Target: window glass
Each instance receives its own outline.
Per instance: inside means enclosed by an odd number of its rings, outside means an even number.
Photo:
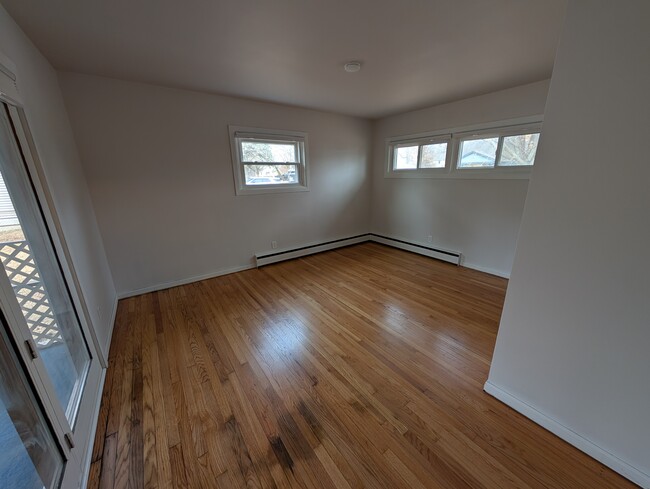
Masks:
[[[296,145],[292,143],[276,143],[253,141],[241,141],[242,163],[250,162],[289,163],[297,163]]]
[[[499,166],[533,166],[539,139],[539,133],[508,136],[504,137],[502,150],[500,159]]]
[[[407,146],[397,147],[395,150],[395,161],[394,168],[398,170],[403,169],[416,169],[418,162],[418,155],[419,145],[413,146]]]
[[[422,153],[421,157],[420,168],[445,168],[446,164],[447,146],[447,142],[443,143],[439,143],[423,145],[421,149]]]
[[[245,178],[246,185],[266,185],[287,184],[298,183],[298,165],[254,165],[244,164]]]
[[[499,137],[489,137],[491,138],[465,140],[461,142],[460,157],[458,164],[458,168],[491,168],[495,166],[496,155],[499,139]]]
[[[6,326],[0,317],[0,444],[2,456],[0,458],[0,487],[11,488],[38,489],[58,487],[64,464],[62,456],[39,409],[28,381],[19,365],[19,361],[5,332]]]

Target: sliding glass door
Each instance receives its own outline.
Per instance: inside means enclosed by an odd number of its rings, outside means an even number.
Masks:
[[[0,222],[0,263],[4,273],[0,278],[0,294],[4,294],[4,305],[16,315],[15,322],[22,331],[32,356],[40,358],[60,404],[70,425],[74,425],[77,410],[90,361],[90,355],[56,255],[28,174],[22,160],[6,109],[0,117],[0,199],[4,204],[4,222]]]
[[[0,328],[0,465],[0,487],[40,489],[79,487],[83,474],[83,461],[90,448],[89,432],[93,423],[93,414],[99,392],[101,370],[77,311],[55,241],[57,235],[53,233],[41,200],[37,187],[43,190],[28,163],[31,152],[18,108],[0,102]]]
[[[21,367],[20,361],[12,346],[12,342],[7,333],[7,322],[0,316],[2,327],[0,334],[0,445],[2,449],[0,460],[0,479],[2,487],[11,488],[37,489],[57,487],[63,474],[64,458],[60,448],[55,441],[50,428],[40,408],[27,377]]]

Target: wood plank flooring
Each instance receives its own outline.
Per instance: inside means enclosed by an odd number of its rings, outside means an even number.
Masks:
[[[481,391],[488,371],[506,287],[506,280],[371,243],[359,245],[120,301],[92,460],[89,488],[441,488],[623,488],[635,486]]]

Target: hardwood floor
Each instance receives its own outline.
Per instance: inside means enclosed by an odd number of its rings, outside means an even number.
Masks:
[[[120,301],[93,455],[89,488],[120,488],[313,487],[326,488],[618,488],[635,486],[483,392],[481,388],[487,377],[506,285],[503,279],[371,243],[359,245]]]

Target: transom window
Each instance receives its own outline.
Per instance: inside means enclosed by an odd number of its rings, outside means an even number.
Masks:
[[[439,169],[446,169],[448,165],[448,154],[449,138],[426,138],[422,140],[413,140],[395,143],[392,147],[392,169],[397,171],[404,170],[415,170],[422,169],[426,170]]]
[[[457,169],[468,169],[477,168],[482,169],[498,167],[522,167],[533,166],[539,139],[539,132],[505,136],[486,136],[461,139]]]
[[[502,150],[500,154],[499,166],[533,166],[537,150],[540,134],[538,131],[537,133],[525,134],[509,136],[502,138]]]
[[[385,176],[413,178],[422,177],[445,178],[527,178],[534,163],[541,130],[541,121],[529,118],[525,120],[505,121],[500,125],[484,125],[445,131],[446,135],[440,132],[395,138],[389,138],[387,142],[388,164]]]
[[[306,133],[249,128],[235,127],[230,126],[234,174],[237,194],[264,193],[298,191],[307,191]]]

